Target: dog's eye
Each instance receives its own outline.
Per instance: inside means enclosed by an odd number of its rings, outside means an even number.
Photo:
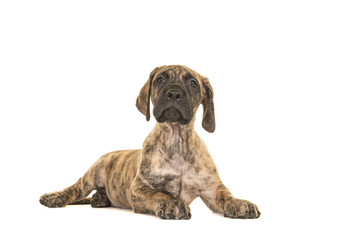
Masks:
[[[159,84],[161,84],[165,82],[165,78],[163,76],[159,76],[158,78],[157,76],[156,82]]]
[[[198,82],[194,79],[192,79],[189,81],[189,85],[193,87],[197,87],[198,86]]]

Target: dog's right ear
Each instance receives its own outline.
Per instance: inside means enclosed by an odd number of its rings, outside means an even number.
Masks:
[[[202,125],[205,130],[211,133],[215,132],[215,121],[214,102],[213,98],[214,92],[213,94],[213,89],[207,77],[202,77],[202,79],[204,87],[203,89],[204,97],[202,102],[203,106],[203,114]]]
[[[140,92],[136,100],[136,106],[140,112],[144,114],[146,116],[146,120],[149,121],[150,119],[150,103],[151,87],[153,78],[158,69],[159,68],[155,68],[150,74],[149,78],[140,91]]]

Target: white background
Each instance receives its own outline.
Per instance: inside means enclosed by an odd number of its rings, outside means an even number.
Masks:
[[[1,221],[1,239],[99,239],[188,239],[213,237],[223,239],[359,239],[359,218],[360,100],[360,8],[356,1],[185,1],[99,1],[14,1],[0,2],[0,101]],[[208,77],[215,91],[216,131],[211,135],[201,128],[202,108],[197,114],[196,129],[207,145],[216,163],[223,181],[235,196],[252,201],[258,205],[262,214],[258,220],[233,220],[211,213],[198,198],[191,206],[193,218],[188,221],[163,221],[151,216],[135,214],[130,211],[115,209],[93,209],[89,206],[74,206],[58,209],[48,209],[38,203],[39,196],[50,191],[60,190],[74,183],[98,157],[107,152],[120,149],[140,148],[143,140],[155,123],[153,117],[149,123],[135,107],[135,100],[153,67],[168,64],[183,64]]]

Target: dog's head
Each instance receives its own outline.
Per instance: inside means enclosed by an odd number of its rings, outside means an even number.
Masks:
[[[171,122],[177,122],[181,124],[187,124],[193,119],[197,109],[200,104],[203,104],[204,114],[203,112],[202,127],[209,132],[215,132],[215,121],[213,97],[213,90],[207,78],[202,76],[196,72],[184,66],[176,65],[170,65],[155,68],[151,73],[149,79],[142,88],[136,102],[137,109],[146,116],[146,120],[150,120],[150,98],[154,107],[153,114],[157,121],[161,123],[166,121]]]

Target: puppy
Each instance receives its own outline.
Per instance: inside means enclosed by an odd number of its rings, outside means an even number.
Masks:
[[[131,209],[135,212],[152,214],[165,219],[190,219],[191,215],[189,205],[196,197],[200,197],[207,206],[214,212],[224,214],[225,217],[238,218],[257,218],[261,215],[257,206],[248,201],[235,198],[221,181],[216,167],[205,144],[194,130],[195,113],[201,103],[203,107],[202,127],[209,132],[215,132],[215,120],[213,96],[213,90],[207,78],[184,66],[176,65],[157,67],[151,73],[149,78],[141,90],[136,102],[137,109],[146,116],[146,120],[150,120],[150,100],[153,105],[153,114],[157,121],[155,126],[143,143],[142,149],[117,151],[106,154],[93,164],[87,172],[73,185],[61,191],[46,194],[40,197],[40,203],[48,207],[63,207],[69,204],[82,203],[90,203],[92,207],[107,207],[112,206]],[[84,199],[94,190],[98,191],[89,199]]]

